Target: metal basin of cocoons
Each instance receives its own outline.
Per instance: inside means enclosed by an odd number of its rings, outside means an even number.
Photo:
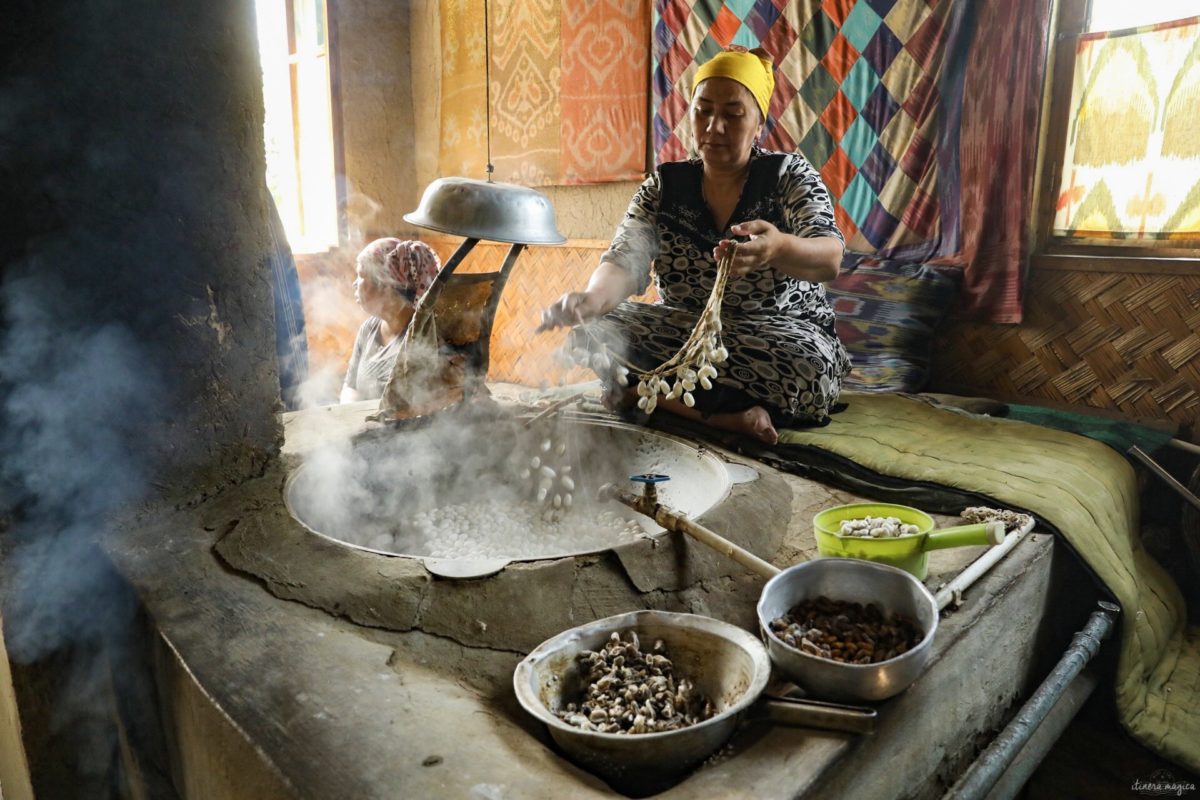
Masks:
[[[353,444],[312,454],[290,477],[284,490],[288,511],[311,531],[350,547],[422,559],[431,572],[446,577],[477,577],[495,572],[511,562],[560,558],[602,551],[639,536],[663,531],[648,518],[596,499],[597,487],[636,472],[668,472],[674,479],[662,489],[665,502],[695,518],[724,500],[732,482],[724,461],[682,439],[619,422],[590,419],[556,419],[553,434],[563,450],[555,464],[572,470],[571,508],[555,507],[549,497],[539,504],[529,471],[530,458],[551,457],[541,449],[549,437],[544,427],[511,424],[478,429],[457,424],[434,425],[399,436],[363,437]]]
[[[639,796],[691,768],[720,748],[735,731],[740,715],[754,703],[769,682],[770,662],[764,649],[754,636],[732,625],[703,616],[655,611],[640,611],[602,619],[562,632],[535,648],[516,668],[513,680],[516,697],[527,712],[546,725],[552,739],[571,760],[598,775],[622,792]],[[677,730],[640,734],[618,734],[584,730],[565,723],[556,714],[583,691],[576,657],[585,650],[599,650],[615,631],[624,637],[633,631],[647,644],[662,639],[679,675],[693,681],[699,691],[713,702],[716,713],[707,720]]]

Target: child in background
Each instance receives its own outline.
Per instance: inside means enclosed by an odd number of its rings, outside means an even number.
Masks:
[[[441,267],[435,252],[424,242],[387,237],[376,240],[367,245],[356,257],[355,300],[370,316],[361,326],[356,337],[340,398],[342,403],[379,398],[392,373],[400,343],[412,319],[417,301],[431,286]]]

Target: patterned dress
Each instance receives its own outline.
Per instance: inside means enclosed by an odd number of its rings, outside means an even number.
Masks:
[[[834,314],[821,284],[797,280],[767,266],[728,283],[721,311],[722,342],[730,353],[710,391],[696,390],[697,407],[706,414],[742,410],[756,404],[766,407],[776,425],[826,423],[851,362],[834,329]],[[633,277],[639,293],[648,288],[652,263],[660,304],[626,302],[573,336],[573,345],[593,349],[600,340],[633,362],[639,370],[650,370],[673,356],[689,336],[710,295],[717,271],[713,250],[730,233],[718,230],[701,192],[702,164],[697,160],[662,164],[639,188],[603,260],[619,265]],[[828,236],[843,240],[835,221],[828,193],[815,169],[801,155],[765,152],[756,148],[752,154],[749,175],[728,225],[760,219],[773,223],[780,231],[803,237]]]

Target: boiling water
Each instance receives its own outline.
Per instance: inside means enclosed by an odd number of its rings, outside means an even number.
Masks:
[[[599,486],[609,482],[638,491],[627,479],[632,474],[651,472],[671,474],[672,480],[659,486],[660,501],[694,518],[722,499],[730,482],[722,461],[684,441],[621,424],[559,421],[552,432],[491,424],[483,430],[461,426],[397,433],[313,455],[293,475],[286,490],[291,513],[313,530],[345,543],[382,552],[442,559],[473,558],[542,559],[604,550],[662,530],[659,526],[616,501],[597,501]],[[532,457],[545,458],[560,473],[565,467],[574,480],[573,502],[566,508],[559,483],[538,502],[538,469],[528,469]],[[565,446],[545,448],[547,435]],[[557,493],[559,506],[549,502]]]
[[[546,558],[566,553],[602,550],[632,539],[645,532],[640,523],[615,510],[584,514],[583,509],[556,519],[548,517],[541,504],[527,502],[513,505],[496,499],[477,503],[459,503],[417,513],[411,520],[409,535],[371,543],[373,549],[397,551],[397,541],[416,540],[422,543],[417,549],[436,558],[512,558],[515,553],[526,559]]]

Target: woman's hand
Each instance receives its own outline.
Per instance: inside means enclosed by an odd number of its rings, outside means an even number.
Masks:
[[[827,282],[837,277],[845,245],[839,239],[829,236],[802,237],[782,232],[765,220],[753,220],[730,227],[730,232],[737,236],[749,236],[749,241],[736,243],[731,240],[721,240],[713,252],[718,261],[735,243],[737,247],[730,274],[737,279],[769,264],[776,271],[796,279],[811,282]]]
[[[757,219],[735,225],[730,228],[732,235],[749,237],[749,241],[736,243],[727,239],[720,241],[714,251],[714,255],[718,261],[736,244],[737,248],[731,267],[732,277],[742,277],[761,268],[772,261],[776,256],[784,236],[774,225],[761,219]]]
[[[572,292],[564,294],[554,303],[542,311],[540,324],[535,333],[551,330],[560,327],[573,327],[601,314],[604,307],[604,300],[600,293],[591,290],[580,292]]]

